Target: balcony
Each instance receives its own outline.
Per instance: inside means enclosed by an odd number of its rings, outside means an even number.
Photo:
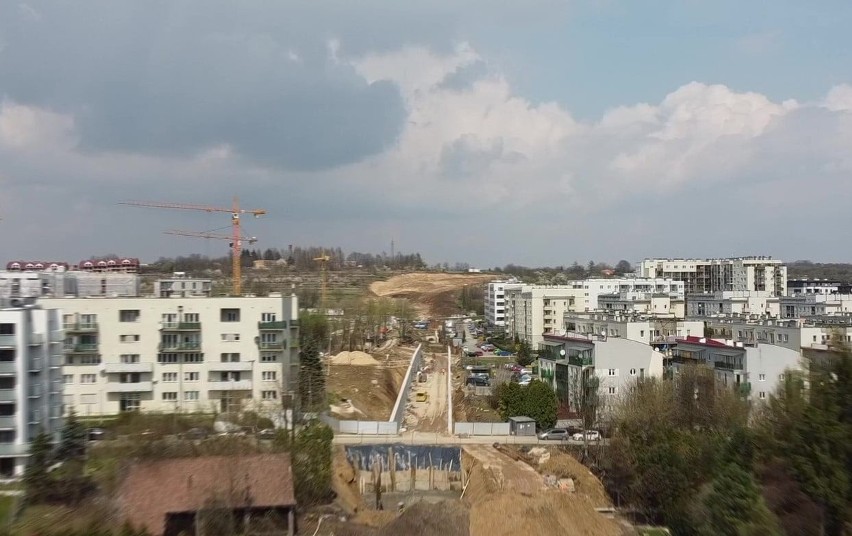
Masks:
[[[579,367],[594,366],[594,359],[589,356],[569,356],[568,361],[569,365]]]
[[[28,365],[28,370],[31,372],[41,372],[43,365],[42,358],[32,358]]]
[[[0,363],[0,374],[17,374],[17,365],[15,361],[4,361]]]
[[[294,319],[290,320],[290,325],[291,329],[300,327],[299,326],[299,320],[297,319]]]
[[[17,427],[16,418],[13,414],[9,416],[0,416],[0,429],[14,429]]]
[[[201,322],[161,322],[161,331],[201,331]]]
[[[201,342],[161,342],[159,346],[159,351],[164,352],[196,352],[201,350]]]
[[[119,363],[113,362],[111,363],[104,363],[104,370],[107,374],[122,373],[153,373],[153,363]]]
[[[5,348],[13,348],[17,347],[17,340],[16,335],[0,335],[0,347]]]
[[[79,322],[75,323],[67,323],[63,324],[63,329],[65,332],[74,333],[95,332],[98,331],[99,327],[98,322]]]
[[[25,444],[3,443],[0,446],[0,456],[23,456],[29,454],[29,446]]]
[[[252,390],[252,380],[233,380],[231,381],[210,381],[207,385],[208,390],[213,391],[241,391]]]
[[[34,346],[43,345],[45,342],[45,338],[44,334],[38,333],[30,333],[28,344]]]
[[[236,372],[251,371],[253,367],[253,363],[249,362],[214,362],[208,364],[207,368],[211,371]]]
[[[269,322],[258,322],[258,329],[262,331],[266,330],[273,331],[280,331],[286,329],[286,321],[271,321]]]
[[[65,338],[65,334],[63,330],[52,330],[50,333],[50,343],[59,343],[64,342]]]
[[[714,361],[714,367],[715,369],[731,371],[742,370],[743,367],[741,363],[736,363],[724,361]]]
[[[736,389],[737,393],[741,396],[746,397],[750,395],[751,390],[751,386],[750,382],[746,382],[737,384]]]
[[[51,369],[52,368],[60,368],[65,365],[64,364],[64,358],[61,356],[51,356],[49,360]]]
[[[153,386],[151,381],[146,381],[144,382],[125,383],[115,382],[108,382],[106,385],[106,392],[117,393],[146,392],[152,390]]]
[[[0,392],[0,402],[15,402],[17,399],[17,389],[2,389]]]
[[[282,341],[261,341],[258,345],[261,350],[283,350],[285,347],[285,343],[282,339]]]
[[[75,344],[65,344],[62,349],[67,353],[72,353],[87,354],[96,353],[98,349],[98,343],[79,343]]]

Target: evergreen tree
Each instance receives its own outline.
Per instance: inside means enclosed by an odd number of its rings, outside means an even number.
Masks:
[[[757,485],[750,473],[738,465],[732,463],[726,465],[713,481],[712,490],[705,499],[705,507],[708,514],[709,527],[705,527],[703,532],[720,536],[777,535],[782,533],[773,514],[766,507]]]
[[[30,455],[23,479],[27,501],[34,503],[46,502],[50,494],[53,483],[48,471],[52,455],[53,447],[49,435],[41,431],[32,441],[30,449]]]
[[[84,458],[86,453],[87,430],[85,426],[77,417],[73,408],[66,420],[65,425],[62,430],[60,444],[55,457],[60,461],[77,460]]]

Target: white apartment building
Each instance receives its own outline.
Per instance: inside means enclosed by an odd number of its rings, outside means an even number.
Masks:
[[[663,345],[673,342],[674,338],[693,335],[700,336],[704,335],[704,322],[700,320],[687,320],[671,316],[615,312],[569,313],[565,314],[563,318],[565,335],[572,337],[581,337],[620,338],[640,342],[647,345]]]
[[[683,297],[683,282],[666,279],[644,278],[593,279],[573,281],[563,285],[522,285],[505,290],[508,333],[526,341],[534,347],[540,343],[544,334],[560,333],[563,327],[563,316],[566,312],[593,311],[599,308],[599,296],[617,293],[626,295],[632,292],[643,293],[665,294],[676,299]]]
[[[486,322],[491,326],[506,327],[506,305],[505,292],[506,288],[517,288],[522,285],[513,279],[509,281],[495,281],[488,283],[485,291],[484,302],[484,313]]]
[[[787,267],[782,261],[766,256],[717,259],[644,259],[637,268],[637,275],[641,277],[661,277],[674,279],[685,282],[685,290],[687,294],[702,294],[726,291],[765,291],[774,296],[782,296],[787,294]]]
[[[676,376],[685,365],[700,365],[709,367],[714,370],[716,385],[725,386],[736,389],[751,401],[762,401],[767,399],[777,388],[787,371],[802,369],[802,356],[799,351],[772,344],[752,344],[748,345],[731,341],[722,341],[700,337],[685,337],[677,340],[677,345],[672,352],[671,363],[672,371]]]
[[[690,318],[699,318],[717,315],[741,315],[748,316],[752,315],[777,317],[779,315],[781,298],[767,291],[719,291],[719,292],[700,294],[690,294],[686,296],[687,307],[686,316]]]
[[[609,313],[619,312],[626,313],[634,313],[658,315],[671,315],[682,319],[685,315],[685,300],[675,295],[643,292],[625,292],[617,294],[603,294],[598,296],[598,310]]]
[[[789,279],[787,283],[789,296],[835,294],[849,293],[851,289],[852,285],[843,282],[824,279]]]
[[[42,430],[58,441],[62,425],[62,391],[61,376],[63,336],[59,311],[39,306],[36,299],[41,290],[40,280],[32,274],[21,273],[10,274],[2,273],[0,277],[0,478],[18,477],[24,472],[29,454],[30,443]]]
[[[798,352],[804,349],[827,349],[833,335],[837,333],[845,342],[852,342],[852,318],[837,316],[835,317],[823,317],[788,319],[748,319],[737,317],[710,317],[705,320],[708,329],[714,338],[750,345],[761,343],[780,346]]]
[[[650,346],[636,341],[617,338],[560,336],[546,335],[539,348],[539,376],[554,389],[560,401],[567,404],[572,411],[576,411],[582,387],[588,383],[582,380],[590,374],[595,374],[599,380],[599,392],[605,405],[613,401],[632,383],[645,377],[661,377],[663,373],[664,355]]]
[[[125,411],[196,412],[230,411],[241,407],[273,412],[282,407],[282,396],[297,392],[299,367],[298,350],[298,305],[296,296],[271,295],[267,297],[202,297],[60,298],[42,300],[45,306],[61,310],[64,333],[64,365],[62,369],[65,407],[74,407],[79,415],[110,415]]]

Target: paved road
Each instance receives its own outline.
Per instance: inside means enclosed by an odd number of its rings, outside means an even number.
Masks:
[[[480,436],[460,437],[434,433],[414,432],[408,432],[398,435],[371,435],[337,434],[333,439],[334,444],[348,445],[357,444],[379,444],[396,443],[418,445],[444,445],[489,444],[495,443],[551,446],[568,445],[582,445],[583,441],[574,441],[540,440],[534,436]],[[603,439],[602,444],[606,444],[607,440]]]

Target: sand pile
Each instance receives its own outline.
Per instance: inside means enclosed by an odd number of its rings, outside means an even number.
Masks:
[[[421,502],[417,502],[406,508],[400,516],[379,531],[380,536],[469,536],[471,533],[469,529],[470,524],[468,510],[457,501],[443,501],[436,503]]]
[[[355,351],[351,352],[347,351],[342,351],[331,359],[331,363],[335,365],[375,366],[379,364],[379,361],[375,360],[371,355],[361,351]]]
[[[553,450],[549,459],[543,462],[537,469],[543,474],[553,475],[559,478],[572,478],[575,484],[576,493],[585,497],[597,507],[604,507],[611,506],[611,501],[600,480],[593,475],[590,470],[568,453]]]

